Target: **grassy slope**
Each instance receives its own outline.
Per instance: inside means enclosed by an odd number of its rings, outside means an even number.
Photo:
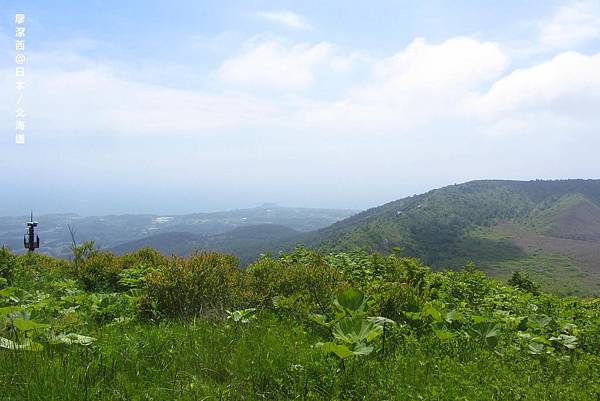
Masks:
[[[559,238],[583,240],[600,240],[600,206],[582,194],[578,193],[573,193],[564,196],[546,207],[539,206],[532,212],[528,222],[530,226],[540,233]]]
[[[595,248],[595,245],[579,241],[558,239],[542,235],[534,232],[524,225],[512,223],[502,223],[492,227],[475,229],[470,234],[471,238],[482,238],[487,240],[506,244],[505,246],[496,248],[492,250],[481,250],[483,256],[474,251],[473,256],[452,259],[448,261],[448,266],[457,266],[472,260],[482,270],[494,277],[506,280],[516,271],[528,273],[533,279],[540,284],[543,290],[562,295],[575,295],[580,296],[595,295],[600,293],[600,278],[594,269],[588,268],[581,260],[579,256],[575,258],[574,254],[583,255],[587,250],[581,249],[574,253],[569,251],[569,244],[573,244],[583,247]],[[515,252],[505,252],[510,247],[516,248]],[[471,245],[467,250],[474,249]]]
[[[587,197],[579,193],[571,193],[554,200],[538,203],[528,217],[516,222],[502,222],[490,228],[476,228],[469,233],[469,238],[482,239],[506,244],[494,249],[482,249],[479,253],[476,247],[468,246],[464,248],[464,253],[471,256],[478,266],[493,276],[506,279],[515,271],[526,271],[546,290],[565,295],[600,295],[600,244],[598,240],[600,233],[600,207]],[[509,245],[515,247],[518,251],[510,253],[502,252],[509,249]],[[453,262],[465,260],[454,259]]]

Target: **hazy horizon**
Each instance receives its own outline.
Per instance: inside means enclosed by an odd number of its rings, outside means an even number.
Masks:
[[[450,183],[418,192],[408,194],[392,199],[386,200],[380,203],[357,208],[353,207],[319,206],[311,206],[288,204],[283,204],[276,202],[263,202],[251,205],[246,205],[238,207],[206,209],[200,210],[185,210],[176,212],[160,210],[143,212],[139,211],[127,212],[95,213],[88,214],[70,210],[47,211],[41,210],[31,209],[26,213],[19,213],[11,215],[0,215],[0,218],[7,217],[13,218],[18,217],[29,217],[29,213],[33,212],[34,216],[47,215],[75,214],[81,217],[96,217],[114,215],[158,215],[167,216],[172,215],[174,216],[181,215],[211,213],[225,212],[258,208],[271,206],[285,208],[344,210],[358,212],[383,205],[387,203],[415,195],[419,195],[430,191],[448,186],[481,180],[488,181],[532,181],[541,180],[545,181],[568,180],[600,180],[600,178],[573,177],[556,179],[555,178],[541,179],[537,179],[509,180],[497,178],[472,180],[454,183]]]
[[[276,203],[264,202],[262,204],[245,207],[240,207],[229,209],[222,209],[202,210],[178,212],[149,212],[145,213],[141,212],[128,213],[90,214],[83,214],[72,211],[60,211],[38,212],[32,209],[25,213],[10,215],[0,215],[0,218],[18,218],[20,217],[29,218],[32,212],[34,216],[34,220],[37,216],[50,215],[66,215],[73,214],[83,218],[92,217],[114,216],[135,215],[177,216],[195,214],[208,214],[226,212],[230,212],[240,210],[247,210],[265,207],[273,207],[291,209],[304,209],[327,210],[341,210],[359,212],[364,209],[341,208],[329,207],[309,207],[293,205],[284,205]]]
[[[248,208],[267,202],[302,207],[365,209],[443,186],[479,179],[557,179],[593,177],[598,174],[597,150],[600,146],[600,3],[596,1],[509,1],[498,4],[463,2],[301,2],[235,1],[225,4],[207,1],[49,2],[0,0],[0,183],[3,187],[0,216],[73,212],[83,216],[117,214],[180,214]],[[25,13],[27,85],[23,99],[26,110],[26,144],[15,145],[15,13]]]

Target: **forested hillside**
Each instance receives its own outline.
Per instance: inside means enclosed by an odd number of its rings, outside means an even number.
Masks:
[[[600,281],[596,277],[596,266],[600,266],[600,255],[593,252],[600,244],[595,243],[600,237],[600,180],[558,180],[554,181],[476,181],[445,187],[373,208],[303,237],[298,242],[314,248],[339,251],[363,248],[384,253],[397,252],[402,255],[417,257],[436,268],[454,267],[471,260],[478,266],[500,276],[507,276],[503,268],[511,270],[528,267],[534,274],[550,272],[550,276],[541,278],[550,282],[552,278],[571,268],[564,280],[581,279],[573,276],[592,277],[593,288],[566,287],[558,290],[566,292],[597,292]]]

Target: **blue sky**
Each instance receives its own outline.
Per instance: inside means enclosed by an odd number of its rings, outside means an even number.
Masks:
[[[473,179],[598,178],[600,79],[600,1],[461,1],[313,1],[291,2],[245,1],[214,2],[202,1],[10,1],[0,0],[0,184],[4,190],[0,215],[20,214],[32,207],[40,212],[119,213],[176,213],[249,207],[269,201],[293,206],[365,208],[440,186]],[[14,13],[26,13],[26,145],[14,145],[15,112],[14,67]]]

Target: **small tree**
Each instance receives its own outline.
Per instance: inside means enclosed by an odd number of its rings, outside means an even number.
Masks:
[[[517,271],[515,271],[512,276],[508,281],[508,284],[518,289],[537,295],[539,294],[539,285],[533,282],[526,273],[522,274]]]

